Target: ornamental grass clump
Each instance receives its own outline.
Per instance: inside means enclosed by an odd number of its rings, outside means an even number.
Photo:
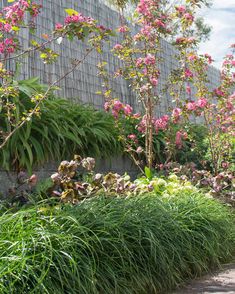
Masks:
[[[0,216],[0,293],[72,293],[86,294],[101,293],[144,293],[158,293],[163,290],[167,291],[182,284],[186,279],[198,276],[217,266],[223,261],[230,257],[234,246],[234,227],[233,218],[227,208],[221,205],[215,200],[207,198],[199,193],[190,193],[182,192],[181,197],[162,197],[151,195],[140,196],[125,198],[96,197],[85,201],[75,206],[39,207],[19,211],[13,214],[8,213]]]

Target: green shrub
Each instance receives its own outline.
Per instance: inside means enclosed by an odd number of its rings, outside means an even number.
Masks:
[[[41,112],[40,116],[36,116],[23,127],[14,134],[4,149],[0,151],[0,161],[1,167],[7,170],[27,168],[30,172],[33,166],[41,165],[50,160],[61,160],[74,154],[97,156],[97,157],[113,155],[119,152],[120,148],[117,131],[114,127],[114,121],[112,116],[102,111],[95,110],[93,107],[76,104],[64,99],[54,98],[49,98],[41,105]],[[38,82],[36,78],[32,80],[22,81],[19,85],[20,92],[17,111],[21,113],[26,109],[28,110],[32,108],[31,95],[42,91],[42,87]],[[7,128],[7,121],[4,120],[3,113],[0,117],[1,128]]]
[[[233,219],[228,210],[216,201],[199,194],[183,193],[175,197],[170,197],[161,198],[153,195],[125,198],[100,197],[85,201],[75,207],[65,206],[53,208],[45,207],[23,210],[13,214],[5,214],[0,217],[0,293],[53,293],[62,294],[66,293],[93,294],[97,293],[118,294],[139,293],[143,294],[158,293],[163,290],[168,290],[179,285],[187,279],[200,275],[209,269],[218,266],[220,262],[230,257],[234,244],[234,226]]]

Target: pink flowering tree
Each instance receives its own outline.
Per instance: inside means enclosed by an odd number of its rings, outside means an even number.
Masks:
[[[164,8],[166,3],[160,0],[139,0],[135,15],[139,30],[139,34],[133,35],[130,28],[125,22],[124,18],[120,18],[122,23],[118,31],[123,37],[123,41],[115,45],[113,49],[114,54],[122,61],[123,65],[116,73],[116,77],[123,77],[129,81],[138,100],[142,105],[143,113],[136,122],[136,129],[145,139],[144,153],[148,167],[154,166],[153,141],[163,131],[166,144],[167,161],[172,160],[177,150],[183,149],[184,142],[190,140],[189,126],[192,119],[198,116],[207,130],[213,170],[216,174],[222,164],[225,168],[228,164],[226,159],[231,155],[231,137],[234,131],[234,95],[231,90],[234,86],[234,75],[233,70],[234,60],[232,55],[227,56],[221,72],[221,85],[216,89],[211,90],[208,84],[208,67],[213,61],[210,55],[197,55],[198,40],[195,31],[195,22],[197,11],[204,2],[200,0],[192,0],[182,1],[182,5],[174,5],[166,12]],[[177,49],[178,66],[172,71],[167,84],[168,91],[172,98],[172,106],[163,117],[154,117],[157,106],[163,94],[159,91],[158,83],[160,75],[159,65],[162,61],[158,57],[161,50],[161,38],[173,39],[175,23],[178,26],[177,34],[174,43]],[[112,90],[108,83],[107,74],[104,94],[106,101],[105,109],[111,111],[117,121],[123,116],[133,117],[132,109],[127,115],[124,110],[126,106],[116,98],[112,97]],[[125,137],[127,150],[134,151],[139,150],[136,135],[132,133]],[[135,147],[130,149],[130,138]],[[121,1],[122,8],[126,1]],[[101,73],[105,73],[102,66]]]
[[[187,138],[187,133],[184,128],[190,120],[198,117],[201,122],[207,128],[207,135],[212,168],[214,174],[218,174],[219,170],[229,168],[229,158],[231,159],[233,144],[232,139],[235,133],[235,112],[234,108],[235,96],[234,90],[235,84],[235,64],[233,52],[226,56],[221,70],[220,81],[217,88],[211,89],[208,82],[208,68],[213,63],[213,59],[209,54],[199,55],[197,52],[197,40],[190,35],[191,30],[197,9],[198,3],[191,3],[191,6],[175,6],[175,14],[179,19],[182,24],[181,29],[175,43],[179,53],[178,58],[180,67],[171,78],[170,88],[169,89],[176,107],[172,110],[172,116],[176,118],[176,122],[181,129],[176,133],[175,143],[177,147],[181,148],[183,139]],[[174,148],[174,144],[169,145],[172,151]],[[186,12],[189,15],[186,22],[185,16]]]
[[[23,0],[13,1],[11,0],[12,4],[2,9],[0,21],[0,71],[1,85],[0,89],[1,95],[1,118],[4,122],[0,128],[0,150],[4,147],[15,132],[25,124],[30,121],[33,115],[40,115],[40,105],[45,100],[52,89],[63,79],[75,70],[94,49],[101,53],[102,47],[102,43],[111,34],[111,30],[97,24],[94,19],[85,16],[72,9],[66,9],[67,16],[63,22],[56,24],[54,30],[43,36],[46,41],[39,43],[33,40],[29,48],[23,49],[22,42],[20,35],[20,30],[29,30],[33,33],[36,28],[36,24],[35,20],[43,7],[30,0]],[[38,52],[40,57],[45,64],[56,62],[57,58],[59,57],[59,53],[53,51],[50,47],[51,42],[56,42],[62,46],[64,38],[85,42],[89,45],[82,58],[78,60],[73,61],[69,70],[65,72],[56,80],[52,82],[44,92],[38,93],[31,97],[31,101],[34,107],[23,113],[19,113],[16,106],[20,103],[19,98],[19,88],[15,78],[15,71],[14,64],[20,63],[22,58],[33,51]]]
[[[178,105],[181,98],[181,92],[185,90],[184,85],[185,82],[178,78],[174,83],[180,91],[177,92],[176,103],[175,109],[169,111],[173,115],[166,114],[161,117],[156,117],[157,106],[164,94],[159,87],[160,70],[161,58],[159,58],[161,50],[161,39],[170,39],[174,33],[174,25],[179,23],[182,28],[184,39],[188,33],[188,28],[192,25],[194,20],[193,11],[189,6],[195,7],[200,1],[188,1],[188,9],[183,6],[170,7],[166,5],[166,1],[158,0],[139,0],[135,14],[135,23],[140,31],[137,34],[133,35],[130,27],[125,22],[124,18],[121,18],[121,26],[117,30],[122,36],[123,41],[115,45],[113,49],[114,54],[122,61],[123,66],[116,71],[116,77],[121,77],[130,81],[132,90],[134,91],[140,106],[140,110],[143,114],[140,122],[136,125],[136,129],[141,133],[145,140],[144,152],[146,160],[145,161],[148,167],[152,167],[157,163],[154,161],[153,142],[155,137],[159,135],[159,132],[168,130],[169,126],[178,124],[181,116],[181,109]],[[179,130],[176,134],[174,142],[179,147],[181,147],[182,137],[186,138],[187,134]],[[108,86],[105,96],[106,100],[112,100],[111,94],[111,90]],[[191,75],[189,69],[185,68],[184,73],[187,78]],[[195,39],[191,37],[188,42],[195,43]],[[121,1],[121,5],[124,5],[125,1]],[[179,17],[182,17],[182,21]]]
[[[170,25],[171,23],[171,15],[163,11],[162,1],[145,0],[141,0],[138,5],[136,11],[136,17],[135,21],[139,27],[139,31],[137,34],[133,35],[130,29],[123,20],[118,32],[123,36],[123,41],[115,45],[113,49],[114,54],[122,61],[123,67],[117,70],[116,75],[118,77],[120,76],[130,81],[132,88],[136,95],[137,99],[141,104],[140,109],[145,111],[137,127],[144,137],[145,141],[144,152],[147,166],[150,168],[154,165],[153,142],[153,138],[158,131],[159,127],[162,128],[166,123],[167,118],[163,117],[161,122],[155,118],[156,105],[158,104],[160,98],[160,94],[158,90],[158,83],[160,74],[159,65],[160,61],[159,54],[161,50],[161,38],[171,33]]]

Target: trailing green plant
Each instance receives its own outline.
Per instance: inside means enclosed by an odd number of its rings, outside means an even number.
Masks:
[[[35,293],[39,294],[54,293],[86,294],[109,293],[143,294],[158,293],[164,290],[169,292],[172,288],[177,287],[187,279],[196,277],[208,271],[229,258],[234,248],[234,225],[233,218],[227,208],[199,193],[182,192],[181,195],[163,198],[152,195],[123,198],[98,197],[83,202],[76,206],[38,207],[19,211],[13,214],[9,213],[0,216],[0,293]]]
[[[62,158],[71,157],[72,154],[77,153],[84,155],[90,155],[100,157],[107,157],[119,152],[121,149],[121,145],[118,141],[118,134],[114,126],[114,120],[110,115],[102,111],[95,110],[93,107],[84,105],[76,104],[64,99],[56,98],[52,97],[42,103],[40,113],[29,121],[21,128],[14,133],[4,148],[0,150],[0,161],[1,167],[7,170],[14,169],[18,171],[22,169],[27,169],[30,173],[33,167],[41,165],[50,160],[62,160]],[[20,92],[15,111],[21,115],[32,107],[31,97],[33,93],[43,88],[38,82],[38,78],[25,81],[18,82]],[[9,127],[4,115],[0,114],[1,128],[6,129]]]

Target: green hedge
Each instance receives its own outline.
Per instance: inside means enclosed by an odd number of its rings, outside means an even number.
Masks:
[[[156,293],[176,287],[186,280],[202,274],[230,257],[234,244],[234,227],[233,218],[228,209],[215,201],[197,193],[184,193],[180,197],[160,198],[153,195],[125,198],[115,198],[101,197],[88,200],[75,207],[36,208],[23,210],[13,214],[5,214],[0,217],[0,293],[51,293],[61,294],[68,293],[91,294],[100,293],[111,294]]]

